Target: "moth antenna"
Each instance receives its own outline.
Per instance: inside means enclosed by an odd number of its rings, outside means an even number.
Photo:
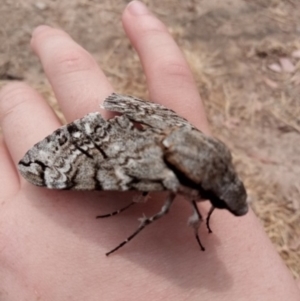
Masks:
[[[213,207],[212,205],[208,213],[206,220],[206,225],[209,233],[212,233],[212,230],[211,230],[209,222],[210,222],[210,218],[212,214],[215,209],[214,205]]]
[[[205,251],[205,249],[200,240],[200,239],[199,235],[198,230],[203,219],[201,214],[195,201],[192,201],[192,203],[194,211],[193,215],[189,218],[189,225],[193,227],[194,229],[195,237],[200,247],[201,251]]]
[[[159,212],[149,218],[145,217],[142,218],[141,223],[135,232],[132,234],[125,240],[116,247],[110,251],[106,253],[106,256],[108,256],[116,251],[122,247],[130,241],[140,232],[147,226],[151,224],[153,222],[157,220],[167,214],[175,198],[176,194],[172,193],[170,193],[167,200],[166,201]]]

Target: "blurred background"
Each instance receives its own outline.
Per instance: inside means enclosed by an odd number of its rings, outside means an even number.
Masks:
[[[300,278],[300,97],[300,2],[296,0],[209,0],[194,0],[176,1],[146,0],[142,1],[164,22],[181,48],[194,73],[214,135],[224,141],[232,151],[235,164],[246,185],[252,206],[279,253],[295,277]],[[130,94],[147,99],[147,91],[143,74],[138,58],[125,35],[120,21],[121,13],[129,1],[119,0],[29,0],[25,1],[1,0],[0,11],[0,88],[9,81],[24,80],[37,89],[49,102],[62,120],[62,116],[50,86],[45,77],[41,65],[30,49],[29,44],[33,28],[40,24],[46,24],[64,29],[68,33],[94,56],[114,86],[117,92]]]

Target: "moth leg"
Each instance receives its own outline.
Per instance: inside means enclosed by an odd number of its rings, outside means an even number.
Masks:
[[[206,225],[209,233],[212,233],[212,231],[210,227],[210,223],[209,225],[210,219],[212,214],[215,209],[214,205],[213,207],[212,205],[208,213],[206,220]]]
[[[194,229],[195,237],[199,245],[201,250],[204,251],[205,251],[205,249],[201,242],[199,237],[198,230],[203,219],[201,213],[200,213],[196,203],[195,201],[192,201],[192,203],[194,211],[192,216],[190,217],[188,222],[190,226],[192,226]]]
[[[148,217],[144,217],[141,219],[141,223],[135,232],[132,234],[125,240],[116,247],[107,253],[106,252],[106,256],[108,256],[122,247],[135,237],[139,232],[143,230],[146,226],[150,224],[156,220],[162,217],[166,214],[167,214],[175,198],[176,194],[172,193],[170,193],[167,200],[166,201],[159,212],[152,216],[147,218]]]
[[[96,216],[97,220],[99,218],[105,218],[113,216],[118,214],[124,211],[129,208],[136,203],[134,201],[130,203],[124,207],[115,211],[104,215],[100,215]]]
[[[130,203],[124,207],[108,214],[103,215],[99,215],[95,217],[98,218],[105,218],[113,216],[118,214],[126,210],[132,206],[133,205],[140,202],[144,201],[147,197],[149,193],[150,192],[144,192],[137,198],[136,198]]]

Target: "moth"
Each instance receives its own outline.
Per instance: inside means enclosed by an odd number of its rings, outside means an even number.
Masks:
[[[113,93],[104,100],[103,108],[120,114],[108,120],[103,119],[98,111],[88,114],[82,118],[61,127],[32,147],[18,163],[18,168],[21,174],[26,180],[35,185],[52,189],[68,190],[139,191],[144,198],[149,193],[155,191],[168,191],[168,196],[160,211],[150,217],[144,217],[136,231],[116,247],[105,255],[111,254],[126,244],[148,225],[165,215],[171,207],[177,194],[182,195],[191,205],[193,213],[189,220],[200,248],[204,250],[198,234],[198,229],[203,219],[196,202],[209,200],[212,205],[206,220],[207,227],[210,233],[209,219],[215,208],[226,209],[236,216],[241,216],[247,213],[248,208],[246,191],[234,168],[230,152],[224,143],[215,138],[206,135],[197,129],[185,119],[179,116],[173,111],[161,105],[133,97]],[[115,215],[127,209],[137,201],[135,200],[127,206],[110,214],[97,216],[100,218]]]

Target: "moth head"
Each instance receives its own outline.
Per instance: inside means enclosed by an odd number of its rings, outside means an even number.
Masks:
[[[243,184],[235,174],[235,179],[228,183],[224,183],[222,189],[217,192],[211,192],[210,198],[209,198],[213,206],[220,209],[226,209],[230,211],[233,215],[240,216],[245,215],[248,211],[247,194],[245,188]]]
[[[239,178],[236,172],[232,162],[232,158],[230,152],[224,144],[219,144],[220,152],[214,156],[214,161],[213,165],[218,166],[218,172],[207,173],[208,176],[204,176],[201,184],[204,190],[207,190],[211,192],[209,199],[214,207],[221,209],[226,209],[236,216],[240,216],[245,215],[248,211],[247,195],[246,190],[243,183]]]

